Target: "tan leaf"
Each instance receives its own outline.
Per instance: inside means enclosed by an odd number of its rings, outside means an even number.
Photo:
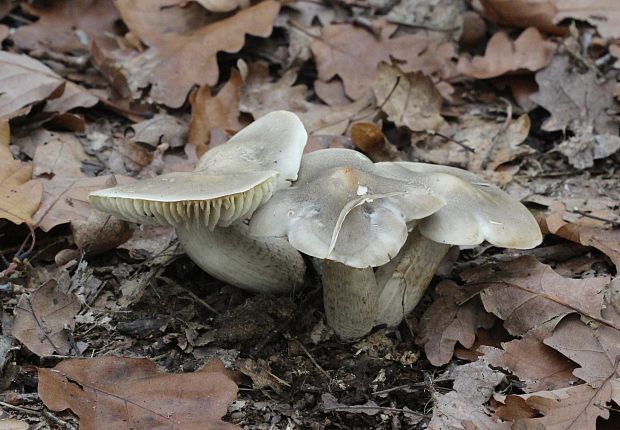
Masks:
[[[365,99],[361,99],[348,105],[330,106],[312,103],[307,100],[308,93],[306,85],[294,85],[298,75],[294,69],[288,70],[277,82],[272,82],[266,65],[262,63],[250,65],[249,72],[241,92],[240,110],[244,112],[250,112],[256,119],[274,110],[285,109],[293,112],[300,116],[308,132],[312,134],[328,134],[339,135],[346,131],[351,121],[363,119],[370,114],[371,103]]]
[[[98,98],[92,95],[77,85],[66,81],[42,63],[30,57],[0,50],[0,116],[10,117],[22,114],[21,109],[28,108],[34,103],[51,99],[46,107],[46,112],[58,112],[63,113],[75,107],[87,107],[92,106],[98,102]]]
[[[467,282],[467,286],[484,287],[481,298],[486,310],[493,313],[505,321],[504,326],[512,335],[521,335],[554,319],[576,312],[598,321],[604,321],[600,311],[604,308],[603,291],[610,283],[610,276],[605,276],[583,279],[571,279],[560,276],[548,266],[540,263],[533,257],[525,256],[509,262],[482,266],[462,272],[461,277]]]
[[[565,211],[564,205],[560,202],[554,202],[550,207],[550,213],[547,217],[538,216],[539,223],[544,233],[549,233],[586,246],[591,246],[599,250],[608,256],[615,265],[618,271],[620,268],[620,231],[616,230],[610,230],[578,224],[565,222],[563,218]]]
[[[206,152],[211,136],[211,130],[215,128],[238,131],[243,126],[239,121],[239,105],[243,81],[240,74],[237,70],[233,70],[228,82],[224,85],[217,95],[213,96],[209,87],[205,85],[201,87],[190,95],[190,101],[192,108],[192,114],[188,138],[189,143],[196,145],[199,156]]]
[[[131,125],[125,132],[125,137],[136,143],[147,144],[152,147],[156,147],[161,144],[166,144],[173,148],[181,147],[185,145],[187,141],[187,134],[188,124],[181,118],[166,114],[156,114],[150,119]]]
[[[208,10],[214,12],[222,13],[231,11],[236,9],[240,7],[246,7],[250,4],[249,0],[195,0],[200,4]]]
[[[195,85],[214,85],[218,82],[219,70],[216,55],[221,51],[231,53],[237,52],[244,46],[246,34],[264,38],[271,34],[273,23],[278,14],[280,4],[274,0],[267,0],[252,7],[239,11],[234,15],[200,28],[188,34],[168,38],[150,47],[146,51],[135,57],[124,62],[123,66],[130,87],[136,98],[140,96],[142,90],[150,85],[150,96],[156,102],[163,103],[171,107],[180,107],[184,102],[190,89]]]
[[[376,75],[377,66],[382,62],[390,62],[389,53],[383,43],[363,28],[357,27],[347,24],[340,24],[336,25],[330,25],[323,28],[320,38],[312,43],[311,48],[315,58],[320,79],[326,82],[337,75],[341,77],[344,83],[346,94],[353,99],[356,100],[364,96],[370,87]]]
[[[481,327],[490,328],[494,322],[493,316],[485,312],[477,298],[465,301],[467,294],[462,287],[451,281],[443,281],[437,286],[436,290],[439,297],[434,300],[422,317],[420,324],[422,328],[416,341],[418,345],[423,345],[428,359],[433,366],[440,366],[446,364],[451,360],[457,342],[467,348],[472,348],[476,339],[476,330]]]
[[[554,18],[555,22],[559,22],[565,18],[569,18],[586,21],[590,24],[597,28],[598,32],[602,37],[611,39],[620,38],[620,4],[614,0],[555,0],[558,11]]]
[[[46,145],[37,147],[33,161],[34,171],[45,175],[40,177],[40,181],[43,186],[43,198],[33,218],[35,224],[44,231],[48,231],[57,225],[78,220],[87,220],[92,212],[88,197],[89,192],[105,187],[110,176],[88,177],[81,171],[81,160],[86,157],[80,144],[75,137],[68,135],[60,135],[58,139],[53,140]],[[118,181],[125,181],[125,178],[120,177]]]
[[[398,126],[405,126],[414,131],[436,131],[445,123],[440,114],[442,99],[441,95],[433,83],[431,79],[419,72],[406,74],[402,72],[396,67],[381,63],[379,67],[379,71],[376,79],[371,86],[380,108],[388,115],[388,119]]]
[[[434,403],[433,416],[428,426],[428,430],[444,430],[449,429],[460,430],[469,429],[492,430],[509,430],[512,426],[508,423],[502,422],[491,416],[490,412],[484,405],[490,398],[494,391],[494,387],[500,384],[504,378],[504,374],[491,369],[482,361],[454,367],[443,376],[454,380],[454,391],[444,394],[434,393]]]
[[[175,428],[187,430],[202,430],[206,428],[216,430],[231,430],[239,428],[220,420],[226,413],[228,405],[236,398],[237,387],[227,374],[222,363],[218,360],[211,361],[203,368],[193,373],[171,374],[158,371],[154,362],[145,359],[114,357],[62,361],[52,369],[39,368],[39,395],[47,407],[54,411],[72,410],[80,419],[80,428],[84,430]]]
[[[13,38],[18,47],[27,50],[39,49],[46,50],[50,49],[65,52],[89,49],[89,43],[94,39],[101,39],[110,34],[114,34],[115,23],[119,16],[111,0],[74,0],[72,1],[27,3],[22,6],[28,14],[40,17],[35,23],[18,27]]]
[[[154,46],[162,43],[179,35],[187,35],[209,23],[208,14],[198,2],[188,2],[184,0],[152,0],[148,1],[134,0],[113,0],[124,22],[132,34],[136,36],[149,46]]]
[[[440,43],[421,34],[413,34],[391,39],[387,42],[391,57],[398,60],[398,65],[401,70],[406,73],[419,71],[426,75],[443,79],[447,79],[451,77],[455,74],[455,65],[453,60],[456,55],[456,51],[454,45],[448,42]]]
[[[572,374],[575,364],[544,344],[535,336],[528,336],[523,339],[516,339],[509,342],[502,343],[502,349],[485,346],[481,346],[479,350],[484,353],[482,360],[495,368],[500,367],[507,370],[524,382],[522,389],[526,392],[531,392],[545,390],[552,390],[566,387],[575,383],[576,379]]]
[[[562,35],[567,34],[567,29],[556,25],[554,19],[557,13],[556,0],[479,0],[475,3],[479,4],[485,17],[494,22],[506,26],[524,28],[533,26],[544,32],[553,34]]]
[[[594,388],[600,388],[612,378],[618,378],[618,357],[620,357],[620,333],[618,329],[603,325],[586,325],[575,317],[561,321],[554,331],[552,336],[544,340],[545,344],[561,353],[581,366],[573,371],[574,375],[585,381]]]
[[[15,419],[8,418],[6,419],[0,419],[0,430],[27,430],[29,429],[29,425],[27,422]]]
[[[542,69],[548,64],[556,49],[556,44],[550,41],[546,41],[534,26],[524,30],[514,42],[510,40],[506,33],[498,32],[493,35],[487,45],[484,56],[477,56],[470,59],[466,56],[460,57],[457,69],[462,74],[479,79],[486,79],[500,76],[508,73],[526,70],[535,71]]]
[[[536,80],[540,90],[530,98],[551,113],[551,118],[544,123],[542,128],[547,131],[563,130],[567,128],[574,131],[591,126],[596,134],[605,134],[618,135],[619,125],[607,111],[614,103],[614,80],[607,80],[604,84],[599,84],[594,72],[590,70],[582,74],[571,69],[568,57],[564,56],[555,56],[548,67],[536,74]]]
[[[7,146],[0,142],[0,219],[6,219],[16,224],[26,223],[32,226],[33,222],[32,217],[37,210],[40,204],[43,192],[42,184],[36,180],[31,180],[32,172],[32,164],[24,163],[14,159]]]
[[[74,295],[61,292],[55,280],[50,280],[30,295],[25,294],[21,296],[15,310],[15,317],[11,331],[12,335],[27,347],[31,351],[39,356],[47,356],[56,352],[62,355],[68,354],[72,348],[69,339],[69,332],[75,328],[74,317],[80,309],[80,304]]]
[[[483,120],[477,117],[461,116],[458,130],[452,137],[453,142],[445,139],[441,142],[417,142],[413,147],[413,152],[415,156],[426,162],[451,165],[467,169],[476,172],[493,171],[503,164],[514,160],[522,156],[535,153],[534,149],[526,145],[522,145],[528,136],[530,129],[530,119],[526,113],[516,119],[502,124]],[[467,150],[461,146],[457,145],[454,141],[461,142],[472,150]]]
[[[517,419],[514,428],[529,430],[539,430],[543,428],[547,430],[597,430],[597,419],[600,417],[605,419],[609,418],[609,409],[604,406],[610,399],[612,390],[610,381],[602,387],[595,389],[586,384],[550,391],[543,391],[526,395],[517,396],[525,399],[527,405],[544,417]]]

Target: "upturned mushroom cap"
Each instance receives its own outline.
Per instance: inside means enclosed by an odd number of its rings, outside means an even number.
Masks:
[[[226,143],[215,147],[204,154],[196,166],[196,171],[205,171],[213,175],[230,174],[238,174],[244,172],[267,171],[276,171],[280,173],[278,181],[278,189],[291,185],[288,181],[293,181],[297,179],[301,159],[307,140],[307,133],[299,117],[292,112],[284,111],[275,111],[265,115],[237,133]]]
[[[128,221],[146,224],[156,224],[179,225],[191,223],[204,225],[212,229],[216,226],[227,226],[236,220],[246,218],[261,204],[269,199],[275,190],[278,173],[273,171],[243,173],[242,175],[211,175],[201,172],[177,172],[93,192],[89,195],[93,207]]]
[[[398,253],[407,236],[406,223],[417,219],[417,227],[424,236],[436,242],[455,245],[476,245],[486,240],[497,246],[523,249],[534,247],[541,242],[542,236],[535,219],[523,205],[495,186],[465,170],[421,163],[401,162],[372,163],[367,157],[355,151],[346,149],[326,149],[303,156],[298,180],[292,188],[276,193],[272,199],[255,213],[251,222],[251,233],[260,236],[288,236],[289,242],[299,250],[314,257],[331,259],[356,268],[383,265]]]
[[[216,226],[227,226],[237,220],[249,217],[257,207],[269,199],[275,190],[290,185],[288,181],[296,179],[307,136],[304,126],[295,114],[285,111],[276,111],[262,117],[239,132],[227,142],[208,151],[200,160],[194,172],[177,172],[97,191],[90,194],[90,200],[94,207],[123,219],[139,223],[179,225],[189,223],[207,226],[212,229]]]
[[[259,236],[288,236],[289,242],[298,250],[314,257],[334,260],[352,267],[361,268],[378,266],[386,263],[397,254],[408,236],[407,222],[426,217],[440,209],[444,204],[443,200],[432,195],[428,188],[396,179],[382,177],[359,169],[370,170],[373,162],[355,151],[339,150],[324,150],[310,154],[302,159],[299,179],[293,187],[278,192],[261,208],[254,214],[250,224],[252,234]],[[343,163],[347,167],[332,167]],[[339,163],[333,160],[340,156]]]
[[[525,206],[491,183],[467,171],[453,167],[411,162],[385,162],[375,164],[376,172],[381,175],[411,182],[422,183],[430,189],[433,194],[441,197],[446,202],[445,206],[431,216],[420,221],[417,226],[422,235],[436,242],[454,245],[477,245],[486,240],[493,245],[506,248],[531,249],[542,242],[542,234],[535,219]]]

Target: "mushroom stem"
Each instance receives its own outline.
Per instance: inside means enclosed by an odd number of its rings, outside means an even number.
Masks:
[[[378,303],[378,311],[374,325],[385,324],[389,326],[397,326],[406,315],[414,309],[421,299],[432,279],[439,265],[450,248],[450,245],[436,242],[426,238],[416,229],[409,236],[406,243],[396,257],[386,264],[377,268],[375,274],[378,287],[381,292]]]
[[[321,266],[324,302],[326,318],[328,323],[339,337],[346,340],[356,339],[366,334],[371,330],[376,315],[379,293],[373,269],[369,268],[360,269],[351,267],[335,261],[323,260],[320,265]]]
[[[256,238],[249,235],[249,227],[242,222],[237,222],[228,227],[217,227],[211,230],[201,225],[177,225],[176,230],[179,241],[191,259],[201,268],[216,278],[246,290],[259,293],[276,294],[288,293],[297,287],[301,287],[304,281],[306,266],[301,254],[284,239],[271,237]]]

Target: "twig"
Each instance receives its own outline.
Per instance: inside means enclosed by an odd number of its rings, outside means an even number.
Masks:
[[[323,375],[327,377],[331,384],[332,379],[328,372],[322,368],[304,345],[296,338],[292,339],[297,343],[312,362]]]
[[[324,411],[349,412],[357,411],[374,410],[386,412],[393,412],[414,415],[427,418],[431,416],[430,415],[415,411],[407,409],[394,408],[390,407],[373,406],[365,405],[353,405],[355,406],[339,405],[341,406],[323,408]]]
[[[23,413],[29,415],[39,415],[40,411],[28,408],[25,408],[7,403],[2,401],[0,401],[0,406],[1,406],[8,409],[12,409]]]
[[[437,132],[433,132],[432,135],[435,135],[447,141],[452,142],[460,146],[466,150],[472,153],[476,153],[475,149],[467,145],[461,141],[456,140],[447,136]]]
[[[194,293],[192,291],[169,278],[160,275],[157,278],[163,281],[168,285],[175,286],[185,291],[189,296],[208,310],[216,315],[220,313],[205,301],[199,297]]]
[[[567,212],[578,214],[584,217],[604,222],[608,223],[614,226],[615,227],[620,227],[620,222],[605,218],[589,214],[580,210],[574,209],[576,210],[567,210]]]

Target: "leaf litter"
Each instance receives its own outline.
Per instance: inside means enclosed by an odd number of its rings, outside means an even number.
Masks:
[[[618,6],[612,1],[405,0],[362,2],[292,2],[99,0],[68,2],[0,2],[0,181],[0,299],[2,303],[2,428],[205,428],[274,428],[587,429],[618,427],[620,399],[618,367],[620,318],[620,240],[618,60]],[[465,168],[501,186],[534,210],[546,239],[536,250],[501,250],[485,245],[452,253],[419,307],[397,328],[380,327],[357,343],[340,343],[324,322],[321,293],[311,286],[288,297],[253,296],[211,278],[181,254],[172,229],[130,226],[91,210],[86,196],[90,190],[163,172],[191,170],[201,154],[222,143],[248,123],[278,108],[298,113],[311,135],[308,150],[332,147],[356,148],[376,160],[423,161]]]

